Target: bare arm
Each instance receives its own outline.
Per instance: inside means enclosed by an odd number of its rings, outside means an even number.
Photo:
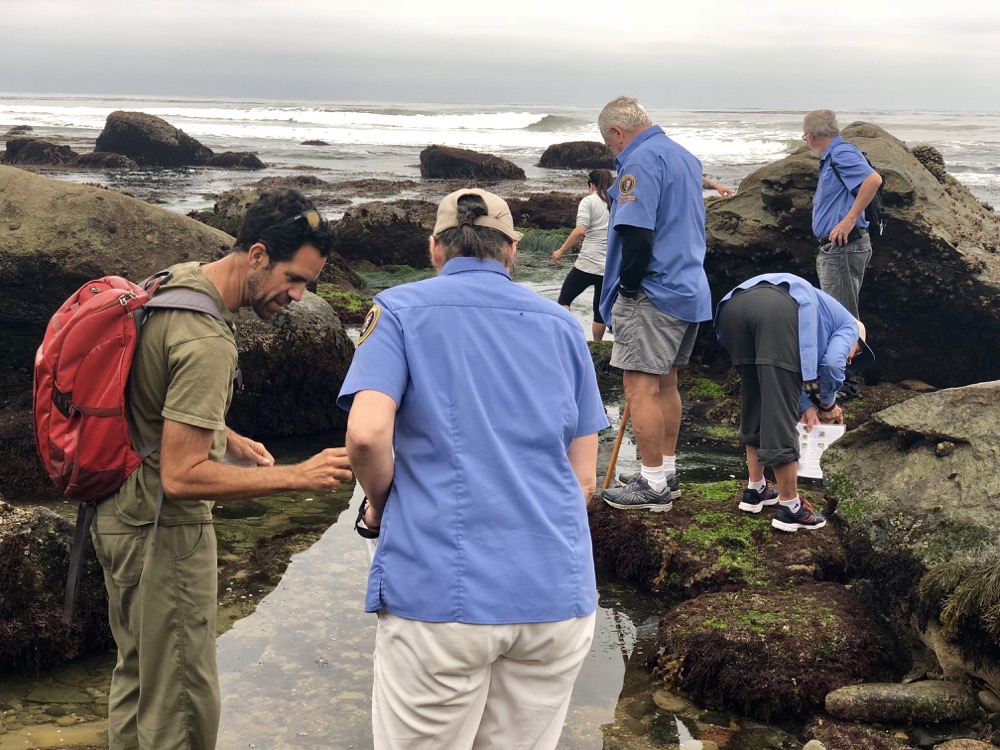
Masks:
[[[734,191],[715,182],[707,177],[703,176],[703,187],[715,190],[723,197],[729,197],[733,195]]]
[[[839,245],[847,244],[849,234],[853,229],[862,213],[871,201],[883,181],[881,176],[877,172],[873,172],[863,181],[859,187],[855,201],[846,217],[834,227],[830,234],[830,242]]]
[[[269,465],[261,463],[253,469],[219,463],[209,458],[213,437],[213,431],[166,419],[164,423],[161,451],[161,482],[166,497],[171,500],[235,500],[262,496],[286,490],[326,491],[338,488],[341,482],[352,479],[345,448],[328,448],[304,462],[293,465]],[[258,452],[258,460],[265,460]]]
[[[394,427],[397,408],[396,402],[389,396],[378,391],[364,390],[356,394],[349,414],[346,439],[347,451],[358,480],[370,503],[364,522],[370,527],[379,526],[394,475],[393,450]]]
[[[560,248],[553,252],[552,257],[553,261],[559,262],[568,249],[573,247],[579,243],[585,235],[587,228],[583,226],[576,226],[572,231],[566,240]]]
[[[598,452],[598,433],[576,437],[568,449],[567,454],[582,491],[585,503],[588,504],[595,493],[597,481],[596,476],[596,464]]]

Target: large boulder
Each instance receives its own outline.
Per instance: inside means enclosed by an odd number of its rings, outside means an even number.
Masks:
[[[104,129],[96,140],[94,152],[112,152],[125,155],[144,166],[178,167],[204,164],[213,156],[213,152],[195,139],[159,117],[140,112],[116,111],[108,115]]]
[[[35,455],[31,422],[31,379],[33,359],[49,319],[61,302],[87,280],[114,273],[137,281],[174,263],[190,260],[211,261],[224,255],[233,245],[233,237],[198,222],[113,191],[48,179],[12,167],[0,167],[0,286],[5,292],[0,301],[0,462],[0,489],[35,488],[49,484]],[[253,385],[252,369],[263,369],[271,383],[311,382],[318,377],[332,384],[347,369],[340,351],[345,344],[328,333],[292,337],[285,328],[276,336],[295,342],[294,351],[276,343],[264,345],[242,337],[248,361],[241,366]],[[316,412],[314,399],[301,399],[283,406],[287,422],[301,432],[321,431],[339,422],[333,406]],[[245,410],[239,425],[248,433],[263,437],[271,427],[286,435],[264,396],[252,387],[244,395],[260,408],[261,421],[250,423],[254,410]],[[237,414],[241,396],[233,398]],[[267,397],[288,399],[287,393]],[[331,352],[312,351],[331,346]]]
[[[346,259],[367,261],[375,265],[406,265],[416,268],[425,268],[430,266],[428,238],[433,228],[433,216],[436,209],[432,204],[420,201],[402,201],[397,203],[372,202],[352,207],[341,220],[333,224],[336,251]]]
[[[918,636],[935,653],[946,678],[978,677],[1000,691],[1000,409],[1000,380],[920,395],[875,414],[866,425],[849,432],[825,451],[821,464],[830,493],[838,502],[836,512],[851,568],[870,583],[856,587],[876,610],[901,632]]]
[[[866,152],[884,179],[888,223],[884,235],[872,239],[874,252],[861,295],[861,313],[878,356],[877,373],[890,379],[916,378],[942,388],[1000,377],[1000,348],[983,343],[1000,341],[1000,218],[951,177],[942,180],[932,160],[921,161],[900,141],[871,123],[855,123],[843,130],[844,137]],[[818,284],[815,269],[817,243],[811,232],[811,206],[817,180],[818,163],[805,148],[746,177],[734,197],[707,205],[707,233],[709,252],[705,263],[715,300],[736,285],[759,273],[777,271],[796,273]]]
[[[545,150],[540,158],[539,167],[555,169],[607,169],[614,170],[614,161],[612,153],[604,143],[589,141],[575,141],[551,145]]]
[[[260,439],[339,431],[346,428],[346,412],[337,407],[336,400],[353,356],[354,346],[328,302],[307,291],[302,300],[291,304],[269,321],[262,321],[251,311],[244,309],[237,316],[237,338],[244,381],[243,391],[235,396],[226,422],[238,432]]]
[[[3,156],[2,162],[9,165],[24,165],[57,166],[72,164],[78,159],[79,155],[68,146],[60,145],[36,139],[26,138],[12,138],[6,142],[6,150]]]
[[[503,180],[525,180],[526,176],[523,170],[514,163],[502,158],[465,149],[435,145],[431,145],[420,152],[420,173],[423,178],[434,179],[464,179],[491,182]]]
[[[84,561],[73,621],[68,627],[61,622],[72,531],[72,524],[45,508],[18,508],[0,500],[0,609],[0,673],[36,674],[39,670],[65,662],[86,653],[107,648],[112,642],[107,616],[107,598],[100,566],[89,542],[85,545]]]

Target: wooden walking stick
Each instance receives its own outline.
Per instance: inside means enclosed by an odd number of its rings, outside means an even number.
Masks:
[[[613,449],[603,486],[603,489],[608,489],[610,485],[616,466],[618,455],[630,414],[627,401],[622,413],[620,425],[618,433]]]

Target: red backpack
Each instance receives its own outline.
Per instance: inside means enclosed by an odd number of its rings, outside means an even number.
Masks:
[[[36,443],[41,460],[53,483],[72,499],[81,501],[71,553],[64,622],[70,622],[79,576],[83,545],[95,513],[97,502],[116,492],[142,461],[160,447],[159,437],[137,451],[132,445],[127,418],[126,391],[129,373],[144,318],[148,311],[158,308],[183,309],[206,313],[226,324],[215,301],[206,294],[190,289],[168,290],[153,296],[170,275],[164,270],[138,285],[115,275],[88,282],[62,304],[49,323],[34,363],[33,406]]]

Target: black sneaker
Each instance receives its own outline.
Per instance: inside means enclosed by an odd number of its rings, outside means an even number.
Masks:
[[[669,483],[660,491],[653,490],[645,478],[640,475],[637,479],[624,487],[613,489],[604,490],[602,496],[605,502],[610,506],[621,509],[644,509],[656,512],[666,512],[672,509],[671,491]]]
[[[794,513],[785,505],[779,505],[772,522],[772,527],[783,531],[794,532],[800,529],[819,529],[826,525],[826,520],[823,515],[815,511],[809,503],[803,500],[798,511]]]
[[[772,484],[766,484],[765,488],[760,491],[748,488],[745,489],[739,506],[739,510],[755,514],[760,512],[763,506],[772,506],[778,504],[778,493]]]
[[[670,490],[670,496],[671,500],[676,500],[680,498],[681,494],[679,479],[676,473],[666,474],[666,479],[667,485]],[[622,488],[633,483],[641,477],[641,471],[630,474],[622,473],[618,475],[617,480]]]

